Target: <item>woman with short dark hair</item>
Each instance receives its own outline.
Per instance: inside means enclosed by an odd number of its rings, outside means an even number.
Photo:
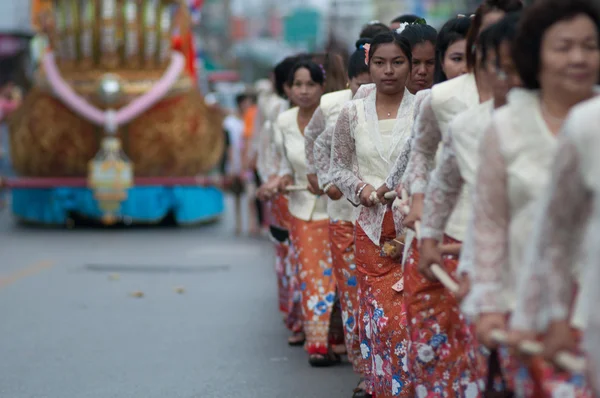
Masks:
[[[485,160],[485,166],[479,168],[474,196],[473,240],[474,244],[474,276],[471,290],[477,304],[477,329],[480,342],[493,349],[496,345],[491,336],[493,330],[507,330],[507,318],[510,317],[512,326],[531,338],[549,324],[551,329],[570,329],[569,321],[562,321],[571,310],[570,306],[547,307],[539,306],[544,300],[546,293],[537,283],[521,284],[525,277],[523,267],[525,250],[531,242],[532,220],[549,177],[549,173],[557,148],[557,136],[569,111],[576,105],[597,95],[595,87],[600,71],[599,27],[600,16],[590,0],[538,0],[524,12],[513,46],[514,61],[525,88],[511,90],[506,106],[496,111],[481,143],[480,158]],[[573,396],[588,396],[585,388],[572,377],[548,372],[541,385],[544,395],[551,395],[548,390],[565,383],[574,391]],[[532,305],[525,307],[527,311],[519,311],[515,301],[516,286],[520,283]],[[520,373],[509,375],[517,378],[516,388],[530,384]]]
[[[305,348],[309,356],[309,363],[314,366],[329,366],[340,362],[340,357],[331,351],[329,335],[332,310],[335,299],[335,281],[333,276],[328,235],[328,224],[327,203],[326,198],[307,191],[289,192],[288,208],[291,215],[290,228],[290,236],[296,255],[297,278],[300,286],[303,330],[306,339]],[[287,187],[293,184],[307,186],[306,169],[306,160],[304,148],[304,132],[320,102],[325,86],[325,74],[321,66],[309,60],[302,60],[293,67],[288,80],[291,96],[297,106],[280,114],[275,124],[275,141],[280,153],[284,154],[278,173],[280,177],[279,187],[280,193],[287,193]]]

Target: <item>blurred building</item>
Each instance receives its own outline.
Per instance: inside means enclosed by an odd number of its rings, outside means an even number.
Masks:
[[[31,83],[32,65],[30,61],[29,42],[35,33],[33,27],[31,2],[20,0],[0,0],[0,86],[8,81],[12,81],[21,87],[27,89]]]

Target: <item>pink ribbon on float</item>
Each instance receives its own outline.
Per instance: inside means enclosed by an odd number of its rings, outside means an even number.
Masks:
[[[165,96],[176,81],[183,70],[185,63],[184,56],[176,52],[172,53],[170,65],[156,84],[147,92],[134,100],[129,104],[117,111],[108,110],[106,111],[101,110],[92,105],[74,91],[66,82],[62,77],[57,67],[53,52],[49,52],[44,55],[43,64],[51,87],[55,94],[70,108],[81,116],[94,123],[100,125],[107,125],[108,122],[115,127],[119,125],[127,123],[149,109]]]

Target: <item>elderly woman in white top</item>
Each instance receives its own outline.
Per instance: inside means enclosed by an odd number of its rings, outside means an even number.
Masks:
[[[590,359],[589,375],[597,379],[600,362],[599,311],[591,310],[597,303],[600,272],[597,262],[600,257],[600,210],[598,206],[600,165],[598,154],[600,150],[600,136],[597,130],[600,113],[600,98],[596,98],[575,107],[566,121],[557,146],[557,155],[554,159],[549,184],[541,197],[539,213],[535,217],[533,239],[526,255],[524,275],[519,282],[517,302],[510,325],[520,334],[533,336],[546,328],[536,322],[543,313],[542,318],[550,321],[544,341],[546,359],[553,359],[559,350],[578,351],[578,345],[572,334],[573,319],[577,321],[577,326],[587,327],[584,337],[584,348]],[[578,272],[574,268],[581,251],[585,252],[582,271],[587,276],[582,280],[578,319],[574,317],[572,306],[575,289],[579,282],[574,277]],[[600,392],[596,385],[596,394]]]
[[[374,199],[377,189],[383,185],[395,161],[403,151],[408,158],[408,142],[413,121],[414,97],[405,87],[410,71],[411,54],[409,44],[394,31],[376,37],[370,45],[369,54],[369,70],[376,87],[366,98],[352,101],[344,107],[337,122],[332,139],[331,175],[332,181],[345,197],[358,207],[358,216],[356,226],[356,265],[359,277],[361,311],[364,315],[361,321],[361,349],[363,358],[372,360],[373,369],[366,381],[368,392],[380,397],[400,396],[413,398],[414,390],[410,384],[405,355],[407,344],[406,324],[402,303],[402,293],[391,289],[402,276],[402,268],[393,259],[384,255],[381,247],[383,243],[394,238],[396,233],[391,211]]]
[[[474,199],[473,242],[474,275],[471,294],[476,298],[478,336],[485,345],[492,348],[496,346],[490,334],[495,329],[505,330],[508,319],[515,308],[515,286],[523,276],[524,252],[531,239],[532,217],[548,181],[550,168],[556,153],[557,144],[556,137],[567,114],[573,106],[594,96],[594,87],[600,71],[599,30],[600,16],[594,5],[589,0],[540,0],[525,10],[513,48],[514,61],[526,89],[514,89],[509,95],[507,105],[494,113],[491,124],[481,140],[480,159],[485,159],[485,167],[480,167],[477,175]],[[548,374],[536,384],[553,390],[563,378],[558,374]],[[570,388],[575,388],[575,396],[586,396],[585,386],[572,379]],[[530,322],[546,323],[536,315]],[[540,362],[535,361],[533,371],[538,374]],[[523,380],[519,378],[515,387],[519,388]]]

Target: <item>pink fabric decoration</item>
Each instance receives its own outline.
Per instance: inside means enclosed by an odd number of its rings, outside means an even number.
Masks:
[[[115,112],[114,118],[110,121],[115,123],[116,126],[126,124],[150,108],[165,96],[177,79],[183,70],[185,63],[184,56],[174,51],[169,67],[161,78],[148,92],[137,98],[121,109]],[[65,81],[62,77],[56,65],[54,55],[51,51],[44,55],[43,64],[50,84],[56,96],[66,104],[72,110],[89,121],[99,125],[106,125],[109,118],[106,112],[99,109],[89,103],[75,92]]]

